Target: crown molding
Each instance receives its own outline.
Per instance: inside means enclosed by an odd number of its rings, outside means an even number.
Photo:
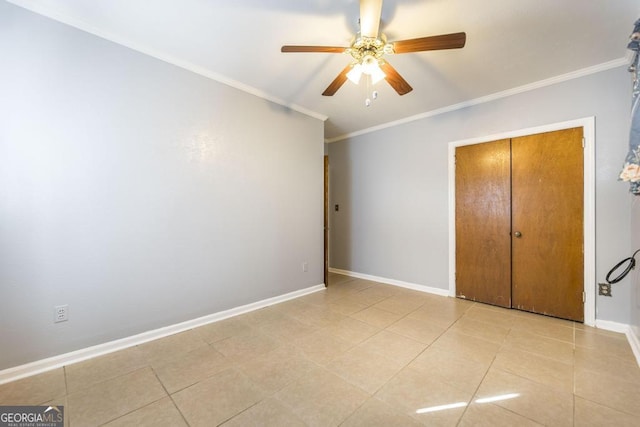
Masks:
[[[325,143],[332,143],[408,123],[426,118],[435,116],[476,105],[486,103],[518,94],[557,84],[615,68],[622,66],[628,66],[628,59],[625,57],[557,76],[510,89],[485,96],[466,101],[441,108],[400,119],[339,136],[325,139]]]
[[[30,11],[115,43],[197,74],[220,83],[279,105],[289,109],[325,122],[329,117],[296,104],[286,102],[263,91],[207,69],[203,67],[167,54],[151,47],[141,44],[91,25],[83,21],[43,6],[32,0],[6,0],[10,3]]]

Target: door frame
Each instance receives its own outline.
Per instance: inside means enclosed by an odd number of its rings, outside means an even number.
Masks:
[[[325,287],[328,287],[329,263],[329,156],[324,154],[324,202],[323,206],[324,226],[324,253],[323,274]]]
[[[579,127],[583,128],[584,144],[584,157],[583,161],[584,181],[584,223],[583,246],[584,280],[583,288],[585,293],[584,310],[584,325],[595,326],[595,300],[596,296],[595,253],[595,117],[592,116],[573,120],[516,130],[508,131],[502,133],[451,142],[448,143],[448,169],[449,221],[449,295],[455,298],[456,292],[455,274],[456,270],[456,263],[455,196],[455,151],[456,147],[490,142],[495,140],[511,138]]]

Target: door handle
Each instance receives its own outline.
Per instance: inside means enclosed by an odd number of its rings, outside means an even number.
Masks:
[[[520,238],[522,237],[522,233],[518,231],[517,230],[514,234],[516,238]]]

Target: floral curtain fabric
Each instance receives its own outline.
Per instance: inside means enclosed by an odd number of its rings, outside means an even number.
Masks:
[[[640,83],[638,74],[640,41],[640,18],[634,23],[634,29],[630,37],[630,41],[627,47],[633,51],[633,57],[629,70],[632,74],[633,83],[632,104],[629,150],[621,173],[619,179],[630,183],[630,192],[635,195],[640,195],[640,109],[639,105],[640,101]]]

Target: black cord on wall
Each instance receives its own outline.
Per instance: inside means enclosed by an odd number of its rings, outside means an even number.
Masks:
[[[607,283],[611,284],[615,284],[623,279],[628,275],[630,271],[634,269],[636,264],[635,256],[640,252],[640,248],[634,252],[632,256],[621,261],[612,268],[607,275],[606,278]],[[618,270],[621,266],[625,266],[624,270],[615,278],[611,279],[612,274]]]

